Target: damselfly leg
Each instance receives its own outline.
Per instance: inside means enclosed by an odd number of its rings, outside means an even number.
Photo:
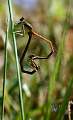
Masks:
[[[51,41],[40,35],[32,30],[32,26],[27,22],[25,21],[23,17],[22,17],[18,23],[17,24],[17,25],[21,25],[21,31],[16,31],[16,34],[18,34],[22,36],[24,36],[24,30],[27,31],[29,37],[28,40],[27,44],[21,55],[20,59],[20,63],[21,71],[28,74],[32,74],[39,70],[39,66],[35,63],[35,60],[38,59],[38,60],[41,59],[49,59],[49,57],[53,54],[54,50],[53,46]],[[24,63],[23,62],[27,51],[29,47],[29,45],[31,41],[31,38],[35,35],[37,37],[38,37],[42,40],[46,42],[50,45],[51,51],[46,57],[33,55],[31,55],[33,54],[29,55],[29,58],[31,62],[31,66],[29,66],[33,69],[31,71],[27,70],[27,72],[24,68]]]

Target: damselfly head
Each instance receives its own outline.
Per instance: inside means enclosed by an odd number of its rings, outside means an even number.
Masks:
[[[24,26],[25,27],[29,30],[33,29],[32,28],[32,25],[23,18],[25,17],[21,17],[20,20],[20,21]]]
[[[24,17],[22,17],[21,16],[20,21],[24,21]]]

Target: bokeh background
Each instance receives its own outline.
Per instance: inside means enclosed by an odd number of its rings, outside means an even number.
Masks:
[[[64,47],[63,56],[58,75],[55,88],[53,95],[53,103],[58,105],[59,103],[62,104],[62,100],[64,99],[65,92],[68,85],[69,79],[72,78],[73,74],[73,11],[73,1],[71,0],[70,0],[70,4],[68,4],[68,0],[13,0],[13,10],[14,22],[16,23],[22,17],[32,25],[34,31],[35,31],[48,39],[52,41],[54,48],[55,51],[53,55],[47,60],[43,60],[37,61],[37,63],[40,67],[40,71],[32,75],[21,73],[22,79],[23,101],[24,99],[24,108],[26,112],[26,116],[31,120],[43,120],[44,112],[44,108],[46,107],[48,91],[48,86],[52,72],[54,68],[55,61],[58,51],[60,43],[62,39],[62,35],[63,29],[65,24],[68,25],[69,27],[66,34],[65,39],[65,43]],[[19,120],[20,116],[19,95],[19,89],[16,71],[15,60],[12,43],[10,36],[9,37],[7,49],[8,54],[7,55],[7,75],[5,91],[5,107],[4,112],[5,110],[5,120]],[[7,17],[8,11],[7,4],[7,0],[0,0],[0,104],[2,101],[2,96],[3,80],[3,76],[4,56],[4,52],[5,34],[7,26]],[[46,42],[42,41],[38,37],[34,36],[32,39],[31,43],[27,52],[27,56],[32,53],[38,55],[42,56],[43,55],[47,55],[50,51],[50,45],[49,48]],[[24,37],[17,37],[17,45],[19,60],[23,49],[25,48],[27,40],[28,40],[28,35],[27,37],[26,33]],[[52,112],[53,114],[51,120],[55,119],[56,114],[57,116],[57,111],[53,109],[59,109],[59,107],[55,107],[57,108],[52,108]],[[73,90],[69,99],[73,100]],[[65,21],[66,17],[68,17],[68,19],[67,23],[65,23]],[[69,12],[69,16],[66,15],[67,11]],[[25,63],[25,68],[27,68],[26,64]],[[1,108],[1,103],[0,105],[0,110]]]

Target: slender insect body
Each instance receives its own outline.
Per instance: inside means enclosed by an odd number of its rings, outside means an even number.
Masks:
[[[28,32],[32,31],[32,27],[31,24],[30,24],[26,21],[24,21],[26,20],[22,17],[19,22],[19,25],[20,23],[23,27],[24,25],[24,27]]]
[[[51,41],[45,38],[37,33],[33,31],[32,30],[32,26],[26,21],[24,21],[26,20],[22,17],[17,24],[18,27],[20,25],[21,26],[21,30],[20,31],[16,31],[16,34],[18,34],[22,36],[24,36],[24,31],[26,31],[27,32],[29,37],[28,40],[27,44],[24,50],[23,49],[23,53],[21,55],[20,59],[20,63],[21,71],[28,74],[32,74],[39,70],[39,66],[35,63],[35,59],[39,59],[37,60],[44,59],[49,59],[49,57],[53,54],[54,50],[53,46]],[[43,57],[30,55],[29,54],[29,58],[32,60],[30,60],[31,62],[31,66],[30,66],[32,69],[32,71],[30,71],[26,70],[28,71],[24,70],[23,63],[23,61],[25,57],[27,51],[30,43],[31,41],[32,35],[34,35],[38,37],[42,40],[49,44],[51,49],[51,52],[45,57],[41,56]]]

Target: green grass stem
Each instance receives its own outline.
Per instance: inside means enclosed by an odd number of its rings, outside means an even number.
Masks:
[[[61,66],[61,64],[63,57],[64,45],[65,41],[66,33],[68,29],[67,23],[69,19],[69,14],[70,10],[67,9],[65,23],[63,29],[61,40],[59,48],[56,59],[53,72],[51,76],[50,81],[48,87],[48,101],[47,105],[46,118],[45,116],[44,120],[50,120],[51,112],[51,106],[54,98],[53,97],[53,93],[55,89],[57,79],[58,81]],[[69,2],[68,6],[70,6],[70,1],[67,2]],[[57,120],[60,120],[60,116],[59,119]]]
[[[4,120],[4,97],[5,87],[5,83],[7,70],[7,47],[8,35],[9,25],[7,23],[7,27],[5,40],[5,45],[4,49],[5,47],[4,52],[4,67],[3,80],[3,91],[2,104],[1,116],[1,120]],[[8,21],[7,20],[7,22],[8,22]]]
[[[62,106],[59,111],[57,118],[57,120],[63,120],[64,114],[66,111],[67,106],[68,107],[69,98],[71,94],[73,87],[73,77],[69,80],[68,87],[65,94],[64,99]]]
[[[19,84],[19,90],[20,98],[20,102],[21,114],[22,120],[25,120],[24,112],[23,101],[22,92],[22,88],[20,76],[20,70],[18,58],[17,50],[16,39],[14,31],[13,33],[14,27],[13,18],[12,7],[12,3],[11,2],[13,1],[9,0],[8,1],[9,15],[11,27],[12,35],[13,42],[14,48],[15,58],[16,62],[17,76]]]

